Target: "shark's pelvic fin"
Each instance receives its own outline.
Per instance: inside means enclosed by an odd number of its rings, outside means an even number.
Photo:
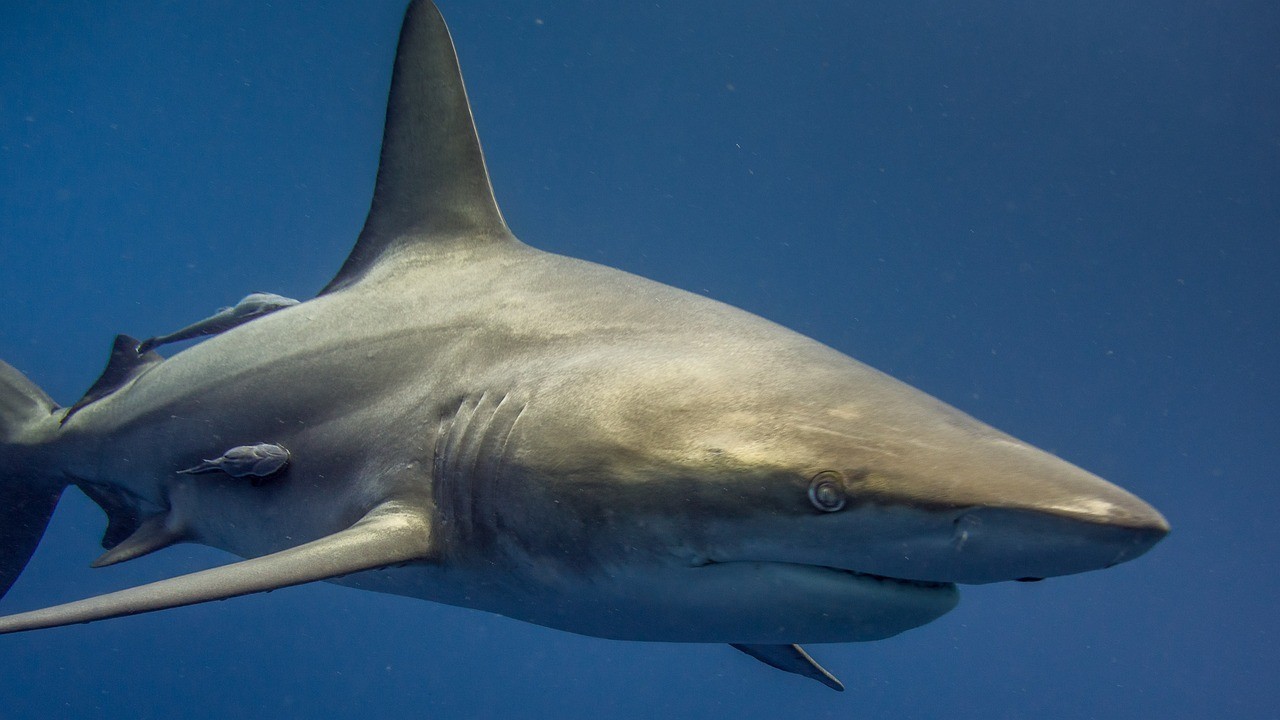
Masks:
[[[357,242],[342,268],[321,294],[338,290],[360,279],[372,266],[405,252],[417,256],[443,246],[454,248],[514,242],[495,201],[450,34],[436,6],[425,0],[413,0],[406,12],[394,65],[375,189],[370,211]]]
[[[140,557],[189,539],[185,528],[172,522],[168,514],[153,516],[142,522],[136,530],[126,538],[112,547],[91,563],[91,567],[100,568]]]
[[[112,486],[82,483],[77,485],[81,491],[101,508],[107,516],[108,524],[101,541],[101,546],[108,550],[116,546],[138,530],[142,521],[143,512],[139,505],[138,499]]]
[[[272,554],[116,592],[35,611],[0,617],[0,634],[82,623],[223,599],[334,578],[359,572],[431,558],[433,551],[432,534],[428,515],[421,510],[392,500],[377,507],[351,527],[323,538]]]
[[[65,412],[60,423],[65,424],[73,415],[84,407],[117,391],[156,365],[163,361],[163,357],[153,351],[139,352],[139,341],[127,335],[117,335],[115,339],[108,363],[102,374],[83,396]]]
[[[731,644],[734,648],[774,668],[815,680],[835,690],[843,692],[845,687],[838,679],[819,664],[800,645],[757,645]]]

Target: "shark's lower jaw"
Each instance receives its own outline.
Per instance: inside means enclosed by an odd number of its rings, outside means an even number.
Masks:
[[[695,607],[704,597],[735,598],[733,605],[706,613],[721,615],[725,622],[710,621],[704,630],[719,636],[699,641],[781,643],[853,642],[883,639],[931,622],[955,607],[960,595],[954,583],[904,579],[833,567],[786,562],[745,560],[711,562],[695,568],[684,593]]]
[[[586,574],[549,572],[541,576],[554,581],[521,583],[525,595],[517,597],[508,592],[488,596],[482,587],[464,597],[434,597],[440,601],[483,610],[571,633],[616,640],[686,643],[778,644],[863,642],[884,639],[934,621],[955,607],[960,597],[955,584],[899,579],[816,565],[743,560],[700,564],[610,565]],[[346,583],[371,590],[418,596],[422,579],[411,567],[353,577]]]

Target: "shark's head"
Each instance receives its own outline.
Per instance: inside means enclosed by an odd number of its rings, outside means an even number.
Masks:
[[[659,565],[682,569],[649,590],[679,606],[683,623],[706,598],[734,597],[732,604],[706,606],[709,639],[748,641],[836,641],[876,639],[928,622],[955,606],[956,584],[1038,579],[1105,568],[1142,555],[1169,531],[1164,518],[1142,500],[1078,467],[993,429],[968,415],[825,346],[744,314],[714,309],[706,327],[672,330],[669,344],[647,344],[643,353],[615,346],[559,372],[552,391],[533,398],[512,437],[508,467],[554,511],[570,519],[554,525],[572,529],[544,549],[549,557],[592,558],[595,566],[581,570],[628,585],[619,594],[645,593],[640,586],[658,576],[643,569]]]

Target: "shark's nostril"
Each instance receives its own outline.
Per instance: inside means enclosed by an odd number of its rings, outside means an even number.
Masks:
[[[952,548],[957,552],[961,551],[970,539],[973,533],[977,531],[982,524],[981,518],[976,516],[971,513],[964,513],[956,518],[953,522],[953,531],[951,541]]]

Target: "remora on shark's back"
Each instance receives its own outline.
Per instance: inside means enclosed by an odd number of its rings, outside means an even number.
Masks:
[[[143,343],[121,336],[104,374],[73,410],[61,408],[18,372],[0,362],[0,592],[7,591],[27,563],[64,488],[74,484],[102,506],[109,521],[98,566],[120,562],[181,542],[206,543],[251,559],[98,597],[0,618],[0,632],[15,632],[121,616],[322,580],[479,609],[556,628],[605,638],[730,644],[771,665],[839,687],[797,644],[883,639],[941,616],[958,601],[955,584],[1041,578],[1108,567],[1143,554],[1169,531],[1158,512],[1125,491],[803,336],[735,308],[609,268],[532,249],[511,235],[495,203],[448,31],[432,3],[416,0],[408,7],[394,68],[379,171],[369,217],[347,262],[319,296],[302,304],[269,295]],[[166,360],[151,349],[164,341],[212,337]]]

